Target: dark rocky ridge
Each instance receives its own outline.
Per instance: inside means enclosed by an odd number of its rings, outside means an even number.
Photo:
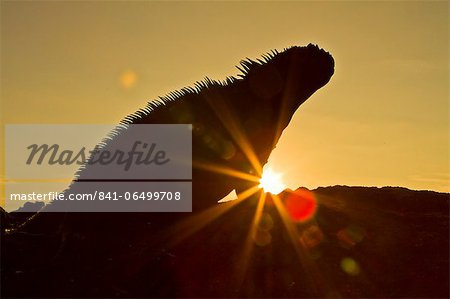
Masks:
[[[193,216],[196,221],[187,221],[169,228],[158,226],[157,219],[143,227],[138,221],[123,224],[123,231],[97,230],[96,235],[68,236],[63,245],[51,235],[18,235],[2,243],[2,296],[7,297],[243,297],[403,297],[449,298],[449,194],[426,191],[415,191],[395,187],[375,188],[336,186],[317,189],[313,191],[318,204],[316,215],[306,222],[296,223],[289,221],[298,240],[294,245],[271,196],[267,195],[262,217],[255,234],[250,234],[258,201],[258,194],[232,207],[233,203],[220,204],[211,215],[215,215],[207,225],[196,230],[198,224],[209,218],[207,214]],[[279,196],[284,203],[290,193],[286,191]]]

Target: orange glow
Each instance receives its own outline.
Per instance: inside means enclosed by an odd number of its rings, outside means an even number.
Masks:
[[[123,72],[120,77],[120,83],[123,88],[128,89],[134,87],[136,83],[137,79],[137,75],[134,71],[130,70],[126,70],[128,71]]]
[[[317,209],[317,202],[312,192],[308,190],[304,189],[300,189],[293,192],[286,198],[285,202],[286,210],[288,214],[292,220],[298,222],[302,222],[310,219],[315,213]]]
[[[259,178],[256,176],[229,168],[222,166],[215,165],[211,163],[207,163],[209,164],[193,160],[191,165],[195,168],[202,169],[212,172],[224,174],[228,176],[238,178],[249,181],[250,182],[258,182]]]

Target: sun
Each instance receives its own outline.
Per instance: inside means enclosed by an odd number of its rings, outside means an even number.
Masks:
[[[286,187],[284,183],[282,181],[282,174],[275,172],[272,169],[268,168],[263,171],[262,179],[261,177],[259,187],[264,189],[265,192],[268,192],[274,194],[278,194],[283,191]]]

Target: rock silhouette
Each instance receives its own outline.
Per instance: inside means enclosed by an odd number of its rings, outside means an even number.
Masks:
[[[29,242],[17,237],[2,255],[9,258],[2,261],[3,296],[34,297],[215,297],[357,297],[448,298],[448,272],[449,194],[389,187],[375,188],[335,186],[309,191],[305,189],[286,190],[276,198],[267,193],[262,206],[260,193],[237,204],[231,202],[220,204],[214,212],[215,218],[182,240],[177,240],[204,218],[195,216],[177,228],[149,234],[129,232],[130,238],[112,231],[99,232],[94,247],[91,240],[71,238],[58,257],[45,261],[44,256],[50,256],[51,238],[33,237],[49,243],[45,246],[25,247]],[[311,193],[318,204],[314,216],[303,221],[294,220],[287,211],[289,198]],[[29,261],[36,263],[28,274],[22,270]],[[16,255],[19,250],[35,255]],[[153,226],[149,222],[147,230]]]

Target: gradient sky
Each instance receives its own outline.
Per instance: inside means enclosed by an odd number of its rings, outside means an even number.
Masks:
[[[450,192],[449,151],[449,39],[449,5],[447,1],[439,2],[187,2],[17,2],[1,1],[1,101],[2,125],[14,123],[116,123],[126,115],[145,105],[147,101],[205,78],[221,79],[239,73],[234,66],[245,57],[255,58],[270,50],[314,42],[331,52],[336,62],[336,72],[330,83],[301,106],[270,159],[269,164],[274,171],[282,172],[285,183],[291,188],[335,185],[394,186]]]

